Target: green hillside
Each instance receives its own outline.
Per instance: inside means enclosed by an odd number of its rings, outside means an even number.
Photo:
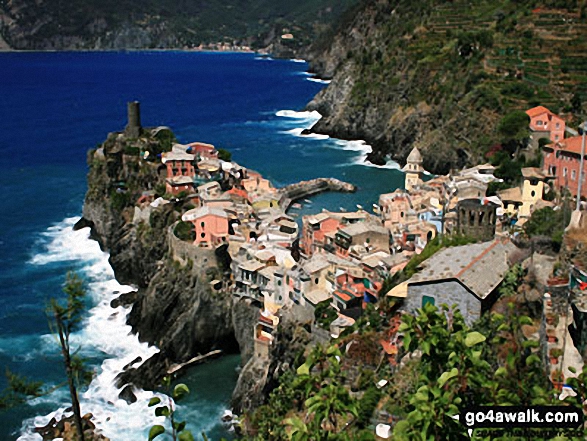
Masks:
[[[451,166],[482,161],[487,150],[503,141],[497,130],[499,120],[509,112],[541,104],[564,114],[572,125],[582,112],[581,103],[587,103],[587,27],[585,4],[573,0],[548,2],[491,0],[473,1],[456,0],[451,2],[394,0],[390,1],[364,1],[353,14],[346,14],[333,35],[320,40],[314,46],[314,69],[326,76],[334,76],[332,84],[311,105],[325,115],[315,130],[346,138],[362,138],[372,143],[376,151],[371,159],[382,162],[387,155],[402,161],[414,144],[425,152],[425,165],[433,171],[447,171]]]
[[[258,0],[229,1],[181,0],[177,1],[161,0],[70,0],[13,1],[1,0],[0,5],[0,33],[13,48],[80,48],[190,47],[208,43],[222,42],[262,46],[285,33],[292,33],[295,40],[289,43],[295,47],[307,44],[323,26],[335,18],[355,0],[320,0],[314,1],[304,0],[296,2]]]

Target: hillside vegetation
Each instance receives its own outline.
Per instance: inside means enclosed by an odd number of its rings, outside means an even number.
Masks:
[[[281,34],[292,33],[295,38],[283,42],[286,49],[296,48],[308,43],[323,26],[338,17],[355,0],[303,0],[295,2],[262,0],[224,1],[182,0],[178,1],[162,0],[66,0],[0,0],[0,36],[14,49],[85,49],[172,48],[196,47],[201,44],[222,42],[234,45],[250,45],[263,47],[275,41],[281,42]]]
[[[452,167],[484,161],[487,153],[505,140],[497,129],[501,118],[515,110],[523,110],[536,105],[543,105],[566,116],[570,123],[577,122],[587,100],[587,37],[586,4],[582,1],[570,0],[544,2],[491,0],[471,1],[458,0],[450,1],[367,0],[343,15],[336,28],[314,44],[312,68],[325,77],[334,77],[331,85],[319,94],[309,106],[325,115],[313,130],[343,138],[365,139],[375,147],[371,160],[382,164],[389,156],[402,162],[414,145],[423,151],[425,167],[434,172],[445,172]]]

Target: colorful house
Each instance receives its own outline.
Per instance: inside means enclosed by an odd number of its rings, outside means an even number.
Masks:
[[[182,216],[182,220],[186,222],[192,222],[195,228],[196,236],[194,243],[196,245],[211,248],[226,242],[229,232],[228,217],[227,213],[223,210],[207,207],[200,207],[188,211]]]
[[[531,135],[530,137],[533,144],[538,143],[539,138],[546,138],[553,142],[561,141],[564,139],[565,127],[565,121],[545,107],[541,106],[538,106],[526,111],[526,113],[530,118],[530,126]]]
[[[556,189],[561,190],[566,187],[574,197],[577,195],[578,189],[580,163],[582,144],[582,136],[576,136],[557,142],[549,144],[543,147],[543,163],[542,172],[547,175],[554,177],[554,185]],[[581,197],[587,198],[587,184],[584,173]]]
[[[168,152],[162,154],[162,163],[166,165],[167,175],[168,178],[179,176],[184,176],[193,177],[195,174],[195,169],[193,163],[195,156],[185,152],[185,146],[175,145],[172,151]]]
[[[386,228],[392,229],[400,224],[404,224],[410,220],[410,215],[414,214],[409,194],[399,189],[392,193],[380,195],[379,202],[379,208],[383,223]]]
[[[188,152],[194,155],[200,160],[203,159],[218,159],[218,153],[213,145],[199,142],[195,142],[185,145],[189,149]]]

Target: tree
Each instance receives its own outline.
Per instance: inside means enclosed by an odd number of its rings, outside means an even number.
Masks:
[[[503,143],[507,146],[519,147],[529,136],[529,125],[530,121],[529,117],[525,112],[518,110],[506,114],[500,121],[498,125],[498,131],[503,139]]]
[[[155,408],[155,415],[168,418],[171,428],[171,436],[173,441],[194,441],[194,437],[190,431],[185,429],[186,421],[176,421],[175,416],[175,402],[179,401],[190,393],[189,388],[183,383],[177,384],[171,392],[171,377],[165,376],[163,379],[163,383],[168,392],[167,397],[168,403]],[[155,425],[150,428],[148,440],[151,441],[158,436],[165,433],[166,429],[161,425]],[[158,397],[153,397],[149,402],[148,407],[158,406],[163,401]]]
[[[219,149],[218,150],[218,158],[221,160],[228,162],[230,162],[232,157],[232,153],[227,150],[221,148]]]
[[[74,331],[81,321],[86,293],[83,281],[77,274],[71,272],[66,275],[66,281],[63,290],[66,296],[65,303],[61,302],[54,298],[50,299],[47,311],[50,329],[58,336],[65,367],[74,416],[75,425],[79,441],[84,441],[84,437],[81,412],[77,391],[80,380],[81,365],[79,357],[71,351],[70,340],[71,333]]]

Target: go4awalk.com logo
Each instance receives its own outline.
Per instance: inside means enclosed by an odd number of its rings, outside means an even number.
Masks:
[[[453,417],[466,427],[470,437],[475,429],[504,429],[508,431],[532,429],[545,429],[556,430],[563,429],[570,430],[582,427],[583,421],[583,412],[578,408],[571,406],[470,406],[462,410],[461,414]]]

